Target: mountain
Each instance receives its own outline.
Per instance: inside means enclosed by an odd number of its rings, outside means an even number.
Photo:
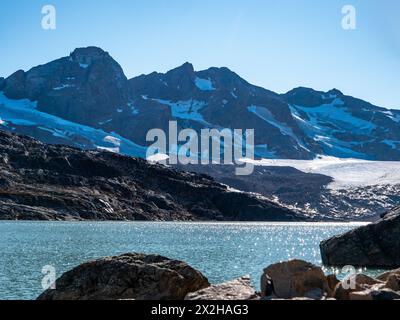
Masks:
[[[191,64],[187,63],[164,74],[155,72],[148,75],[142,75],[128,80],[119,65],[107,52],[95,47],[76,49],[68,56],[24,72],[20,70],[0,82],[0,104],[7,106],[0,111],[0,116],[7,129],[37,137],[46,142],[67,144],[90,149],[98,147],[114,149],[126,154],[143,156],[149,143],[145,141],[146,133],[153,128],[167,129],[169,120],[177,120],[179,128],[192,128],[197,130],[210,128],[255,129],[256,156],[264,158],[301,159],[313,159],[318,155],[375,160],[400,160],[400,111],[381,108],[359,99],[344,95],[337,88],[325,93],[306,88],[296,88],[285,94],[280,94],[252,85],[227,68],[211,68],[197,73]],[[105,145],[84,132],[58,126],[55,131],[54,125],[38,118],[50,116],[58,117],[53,122],[65,120],[111,134],[119,144],[132,144],[126,151],[109,143]],[[23,114],[10,114],[13,104],[22,102],[31,103],[29,108],[35,110],[35,119],[25,119]]]
[[[365,161],[400,161],[400,110],[389,110],[344,94],[337,89],[324,92],[302,87],[296,88],[282,95],[251,84],[229,69],[213,67],[202,71],[195,71],[193,65],[188,63],[164,73],[155,72],[128,79],[119,64],[104,50],[94,47],[75,49],[70,55],[26,71],[19,70],[7,78],[0,78],[0,128],[36,138],[47,143],[65,145],[87,150],[103,150],[130,156],[145,158],[147,149],[146,135],[149,130],[159,128],[168,133],[169,120],[177,121],[179,129],[193,128],[198,132],[204,128],[255,129],[256,158],[275,159],[267,165],[257,166],[251,176],[236,176],[231,166],[175,166],[179,170],[187,170],[210,175],[218,181],[239,190],[257,193],[316,219],[369,219],[399,204],[400,183],[386,178],[399,166],[375,162],[376,166]],[[371,177],[367,183],[338,184],[336,179],[350,179],[361,175]],[[322,171],[314,170],[319,160],[334,157],[335,163],[326,162]],[[361,160],[356,164],[344,168],[342,158]],[[370,175],[371,170],[378,174]]]
[[[37,220],[153,220],[162,221],[181,220],[185,221],[202,220],[259,221],[303,221],[305,217],[264,198],[246,193],[229,190],[227,186],[217,183],[209,176],[177,171],[162,165],[151,164],[144,160],[103,151],[87,151],[65,146],[44,144],[34,139],[0,131],[0,219]]]

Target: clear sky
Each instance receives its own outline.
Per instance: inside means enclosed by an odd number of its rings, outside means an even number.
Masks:
[[[382,106],[400,109],[400,0],[392,0],[203,0],[0,0],[0,76],[7,76],[18,69],[27,69],[67,55],[76,47],[96,45],[107,51],[120,63],[128,77],[155,71],[164,72],[188,61],[194,64],[196,71],[213,66],[227,66],[250,82],[280,93],[299,86],[306,86],[325,91],[333,88]],[[57,29],[53,31],[43,30],[41,26],[41,8],[47,4],[53,4],[57,11]],[[341,9],[346,4],[352,4],[357,10],[357,30],[344,30],[341,25],[342,16]]]

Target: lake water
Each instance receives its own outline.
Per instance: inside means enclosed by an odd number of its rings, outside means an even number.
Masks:
[[[57,277],[81,263],[96,258],[130,252],[154,253],[185,261],[206,275],[212,283],[218,283],[236,278],[248,274],[252,276],[254,284],[258,287],[258,282],[263,269],[272,263],[293,258],[303,259],[321,265],[319,246],[320,241],[333,235],[340,234],[356,227],[361,224],[331,223],[160,223],[138,222],[0,222],[0,299],[35,299],[42,291],[43,266],[50,265],[55,267]],[[370,274],[379,272],[369,270]]]

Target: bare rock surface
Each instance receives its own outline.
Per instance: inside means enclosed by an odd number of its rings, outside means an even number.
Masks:
[[[322,259],[325,265],[341,266],[348,265],[368,267],[391,268],[395,268],[400,266],[400,207],[390,212],[377,222],[364,226],[358,228],[342,235],[336,236],[324,241],[320,244]]]
[[[273,295],[278,298],[288,299],[298,297],[306,297],[319,299],[330,293],[328,281],[324,273],[321,268],[310,263],[300,260],[290,260],[292,261],[283,262],[271,265],[265,269],[261,279],[261,296],[266,298],[270,286],[272,285]]]
[[[250,276],[244,276],[244,277],[231,281],[217,285],[214,285],[198,291],[196,292],[190,293],[186,296],[185,300],[251,300],[256,299],[259,297],[256,293],[254,288],[251,284]]]
[[[215,182],[210,176],[186,172],[179,172],[171,168],[142,160],[109,152],[87,151],[60,145],[48,145],[31,138],[0,131],[0,220],[102,220],[205,221],[293,221],[304,220],[303,216],[264,198],[252,194],[229,191],[228,186]]]
[[[160,256],[132,253],[113,257],[109,257],[85,263],[62,275],[56,282],[56,289],[46,291],[39,296],[37,300],[113,300],[124,299],[147,300],[182,300],[189,292],[193,292],[209,286],[208,280],[198,271],[194,269],[184,262],[173,260]]]

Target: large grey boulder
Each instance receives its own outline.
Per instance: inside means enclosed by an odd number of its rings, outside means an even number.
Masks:
[[[198,291],[190,293],[186,296],[185,300],[250,300],[260,298],[256,293],[254,288],[251,284],[250,276],[244,276],[244,277],[231,281],[217,285],[214,285]]]
[[[400,207],[385,215],[381,220],[375,223],[364,226],[338,236],[323,241],[320,245],[322,260],[325,265],[340,266],[348,265],[368,267],[395,268],[400,266]]]
[[[331,294],[327,278],[321,268],[305,261],[299,260],[290,260],[292,261],[283,262],[271,265],[265,269],[261,279],[261,296],[264,297],[272,296],[278,298],[289,299],[297,297],[305,297],[315,299],[320,299]]]
[[[114,257],[109,257],[85,263],[62,275],[56,282],[56,290],[47,290],[39,296],[37,300],[109,300],[124,299],[147,300],[181,300],[190,292],[194,292],[209,286],[208,280],[198,271],[194,269],[184,262],[173,260],[160,256],[132,253]]]

